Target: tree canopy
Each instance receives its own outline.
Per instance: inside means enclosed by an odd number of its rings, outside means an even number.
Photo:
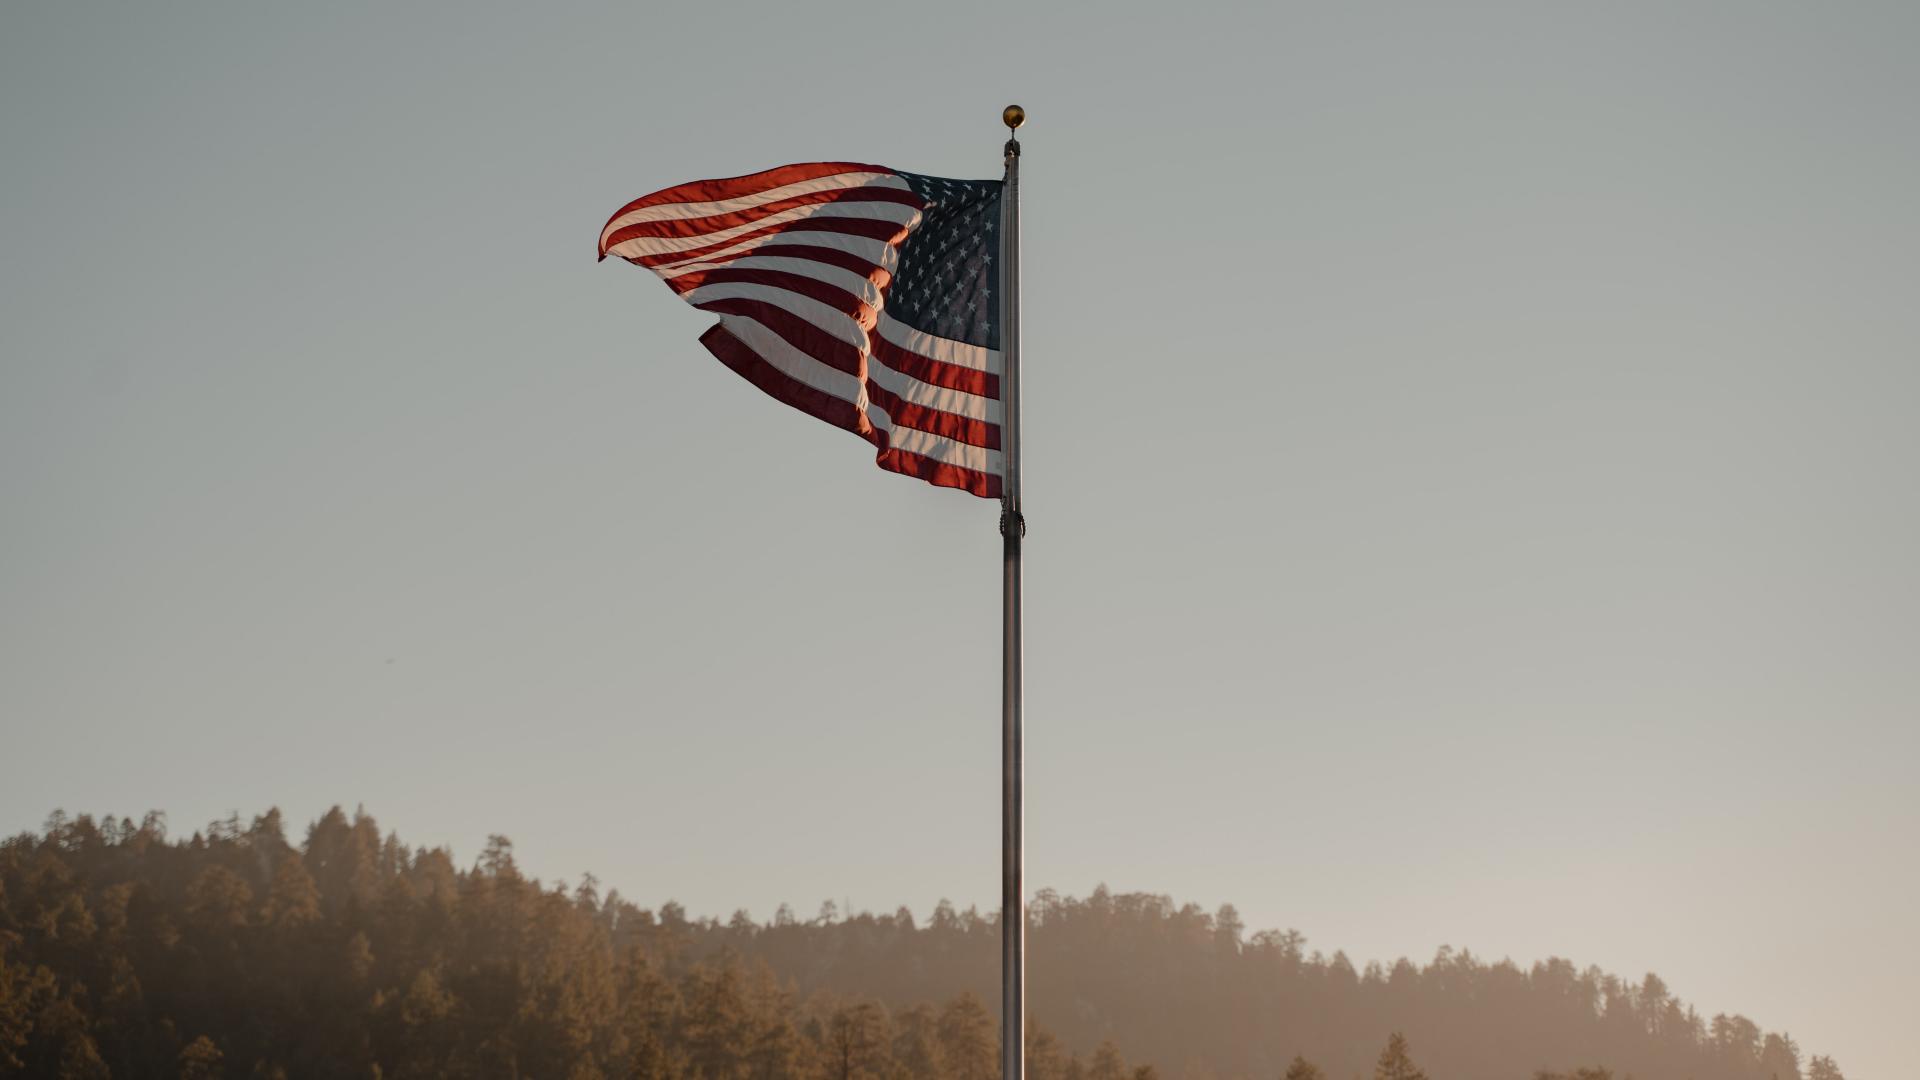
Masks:
[[[545,884],[522,875],[508,840],[496,836],[466,869],[445,849],[409,848],[367,815],[331,810],[290,844],[279,812],[218,821],[184,839],[169,839],[162,814],[133,820],[54,815],[43,829],[0,842],[0,1075],[76,1077],[539,1077],[677,1080],[992,1080],[997,1074],[997,920],[941,903],[922,924],[910,913],[840,912],[830,904],[804,922],[783,906],[772,920],[692,918],[676,903],[645,909],[585,878],[575,885]],[[1845,1080],[1829,1057],[1803,1062],[1796,1042],[1734,1014],[1703,1019],[1650,974],[1636,983],[1555,958],[1525,968],[1443,948],[1430,963],[1356,966],[1342,953],[1310,953],[1296,931],[1247,933],[1236,912],[1099,889],[1083,900],[1042,892],[1033,907],[1026,1056],[1032,1080],[1301,1080],[1370,1074],[1383,1080],[1596,1080],[1629,1075],[1645,1080]]]

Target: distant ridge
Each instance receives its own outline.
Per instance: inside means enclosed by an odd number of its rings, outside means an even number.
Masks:
[[[410,849],[367,815],[331,810],[292,847],[277,809],[242,825],[237,815],[172,841],[161,813],[133,820],[54,814],[43,829],[0,842],[0,1076],[509,1076],[686,1078],[690,1080],[994,1080],[997,961],[996,921],[943,903],[922,923],[909,912],[843,914],[830,902],[804,922],[783,906],[772,921],[691,919],[676,903],[645,911],[586,877],[576,888],[547,887],[520,874],[502,836],[464,871],[445,849]],[[1247,934],[1235,912],[1098,889],[1084,900],[1042,891],[1033,906],[1029,997],[1037,1025],[1028,1044],[1032,1080],[1265,1080],[1314,1075],[1483,1080],[1565,1077],[1667,1080],[1844,1080],[1837,1067],[1738,1015],[1701,1018],[1652,974],[1631,982],[1557,958],[1524,968],[1442,948],[1430,963],[1354,966],[1340,951],[1325,957],[1294,931]]]

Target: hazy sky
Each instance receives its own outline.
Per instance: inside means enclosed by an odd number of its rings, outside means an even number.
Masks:
[[[467,863],[497,831],[546,879],[591,871],[639,902],[726,913],[997,902],[998,546],[994,505],[879,471],[861,441],[763,397],[696,344],[710,321],[642,271],[592,258],[599,225],[625,200],[669,184],[808,160],[851,158],[946,176],[998,176],[1001,105],[1025,104],[1030,881],[1037,887],[1166,891],[1367,959],[1428,958],[1442,942],[1525,963],[1557,954],[1633,977],[1654,969],[1705,1013],[1739,1010],[1867,1079],[1908,1074],[1920,882],[1920,482],[1919,7],[1797,4],[1313,7],[878,5],[107,5],[9,3],[0,40],[0,832],[36,827],[49,810],[169,814],[176,830],[278,804],[299,824],[338,801]]]

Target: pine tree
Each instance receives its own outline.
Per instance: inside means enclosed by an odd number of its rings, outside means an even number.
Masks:
[[[1318,1066],[1308,1061],[1302,1056],[1296,1055],[1284,1073],[1283,1080],[1325,1080],[1325,1074]]]
[[[242,878],[222,866],[213,865],[208,867],[189,885],[187,912],[191,916],[210,930],[223,931],[244,925],[253,899],[252,890]]]
[[[827,1025],[826,1064],[829,1080],[878,1080],[887,1074],[889,1062],[889,1027],[886,1014],[876,1002],[864,1001],[835,1009]]]
[[[946,1072],[939,1039],[938,1019],[930,1006],[920,1003],[901,1011],[895,1018],[893,1057],[897,1066],[909,1080],[939,1080]],[[1043,1080],[1037,1076],[1033,1076],[1033,1080]]]
[[[1026,1074],[1029,1080],[1065,1080],[1066,1062],[1057,1038],[1030,1018],[1026,1028]]]
[[[1791,1037],[1783,1034],[1768,1033],[1764,1038],[1760,1058],[1760,1069],[1767,1075],[1778,1080],[1801,1080],[1801,1050]]]
[[[731,962],[698,969],[689,976],[682,1033],[691,1073],[702,1080],[740,1080],[745,1074],[745,1054],[750,1036],[751,1026],[737,962]]]
[[[610,1059],[617,1073],[641,1080],[673,1080],[680,1075],[679,1063],[669,1054],[674,1019],[680,1005],[674,986],[658,973],[638,946],[629,949],[618,970],[620,1010]]]
[[[41,964],[30,969],[18,962],[9,962],[8,951],[22,939],[17,935],[0,929],[0,1071],[25,1068],[25,1063],[17,1054],[27,1045],[34,1028],[36,1015],[56,994],[56,978],[53,972]]]
[[[1374,1080],[1427,1080],[1426,1074],[1415,1065],[1410,1056],[1408,1043],[1402,1033],[1394,1032],[1380,1055],[1374,1074]]]
[[[950,1080],[994,1080],[998,1075],[998,1042],[994,1023],[977,997],[971,993],[963,993],[949,1002],[942,1011],[939,1022],[939,1038],[941,1052]]]
[[[180,1080],[216,1080],[223,1075],[221,1066],[224,1056],[215,1042],[203,1034],[182,1050],[178,1058]]]
[[[1831,1057],[1823,1055],[1817,1055],[1811,1059],[1806,1080],[1845,1080],[1845,1078]]]
[[[289,854],[280,859],[275,867],[261,919],[269,926],[284,930],[317,922],[321,916],[319,890],[303,861],[297,855]]]
[[[1117,1048],[1111,1041],[1103,1041],[1096,1049],[1087,1072],[1087,1080],[1126,1080],[1126,1065]]]
[[[82,1032],[74,1031],[67,1038],[61,1052],[58,1075],[59,1080],[110,1080],[112,1073],[100,1055],[98,1046],[91,1037]]]

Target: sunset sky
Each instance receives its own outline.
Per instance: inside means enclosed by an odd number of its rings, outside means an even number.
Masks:
[[[1442,943],[1526,964],[1555,954],[1634,978],[1653,970],[1705,1014],[1740,1011],[1868,1080],[1907,1074],[1920,887],[1920,302],[1919,6],[1888,4],[1257,6],[820,5],[31,5],[0,15],[0,831],[35,828],[50,810],[169,814],[175,833],[277,805],[301,825],[338,802],[470,864],[490,832],[513,837],[525,869],[707,914],[998,903],[998,601],[996,506],[875,470],[865,443],[764,398],[697,344],[710,321],[642,271],[593,256],[607,214],[654,188],[799,161],[849,159],[955,178],[999,176],[1002,105],[1024,104],[1029,881],[1036,887],[1162,891],[1366,960],[1428,959]]]

